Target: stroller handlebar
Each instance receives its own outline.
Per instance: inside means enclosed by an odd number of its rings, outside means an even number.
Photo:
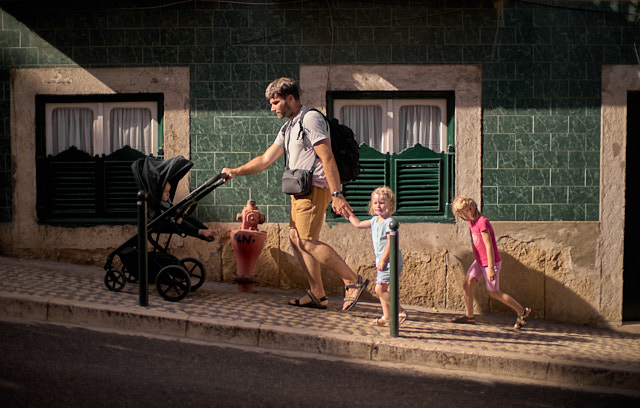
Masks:
[[[182,217],[193,210],[198,202],[213,191],[217,187],[226,182],[226,174],[220,173],[204,182],[204,183],[157,217],[148,224],[148,228],[151,233],[153,227],[164,219],[177,219]]]

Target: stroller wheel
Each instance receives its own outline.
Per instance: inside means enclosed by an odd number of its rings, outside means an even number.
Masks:
[[[168,265],[160,270],[156,278],[156,286],[159,294],[166,300],[176,302],[184,298],[189,293],[191,284],[189,274],[182,266],[176,265]]]
[[[107,288],[111,291],[115,291],[117,292],[122,290],[125,285],[127,280],[124,273],[117,269],[108,269],[105,274],[104,281]]]
[[[180,260],[181,266],[188,272],[191,280],[191,291],[195,291],[202,286],[205,280],[205,269],[203,264],[198,259],[192,258],[184,258]]]
[[[138,277],[131,274],[125,266],[123,266],[122,269],[122,271],[125,277],[127,282],[135,283],[138,282]]]

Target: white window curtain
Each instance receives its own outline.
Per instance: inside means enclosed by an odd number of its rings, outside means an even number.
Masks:
[[[382,140],[382,109],[376,105],[347,105],[340,108],[340,122],[349,127],[354,131],[356,138],[359,144],[363,143],[380,151],[383,151]]]
[[[435,106],[415,105],[405,105],[400,108],[399,113],[399,134],[398,136],[400,151],[419,143],[428,148],[437,152],[445,151],[442,145],[440,126],[441,118],[440,108]]]
[[[74,146],[79,150],[86,152],[92,155],[94,154],[93,143],[93,124],[94,120],[92,110],[81,108],[57,108],[52,111],[52,149],[51,154],[54,155],[66,150],[72,146]]]
[[[151,112],[145,108],[112,108],[110,115],[110,152],[116,151],[126,145],[128,145],[132,148],[140,151],[147,155],[153,153],[151,129]]]

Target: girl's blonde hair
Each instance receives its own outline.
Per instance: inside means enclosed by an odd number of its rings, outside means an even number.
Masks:
[[[393,214],[395,210],[395,206],[396,202],[395,200],[395,196],[392,190],[388,186],[384,186],[375,189],[371,194],[372,199],[374,195],[384,198],[387,203],[388,211],[389,214]],[[372,200],[370,200],[369,205],[369,215],[375,215],[372,206]]]
[[[477,205],[475,201],[470,197],[466,195],[459,195],[455,197],[452,203],[452,211],[455,215],[460,216],[463,211],[467,208],[471,207],[475,209],[476,213],[478,213]]]

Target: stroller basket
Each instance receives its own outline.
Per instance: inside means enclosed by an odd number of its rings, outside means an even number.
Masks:
[[[185,236],[176,225],[176,221],[192,212],[200,200],[209,194],[225,181],[222,174],[212,177],[177,203],[164,211],[160,210],[159,204],[165,184],[169,182],[171,186],[170,197],[172,201],[179,180],[187,173],[194,163],[180,156],[165,160],[150,157],[139,159],[131,166],[139,188],[149,194],[148,211],[151,220],[147,225],[147,238],[153,249],[148,252],[148,275],[150,283],[155,283],[159,294],[165,299],[171,301],[178,301],[184,298],[189,292],[197,289],[204,283],[206,272],[203,264],[197,258],[187,258],[179,259],[169,253],[168,249],[172,234],[177,233]],[[104,283],[110,291],[121,291],[128,282],[137,282],[140,276],[139,263],[138,233],[124,242],[106,257]],[[169,234],[164,246],[160,244],[160,234]],[[114,261],[117,256],[121,260],[121,269],[114,267]]]

